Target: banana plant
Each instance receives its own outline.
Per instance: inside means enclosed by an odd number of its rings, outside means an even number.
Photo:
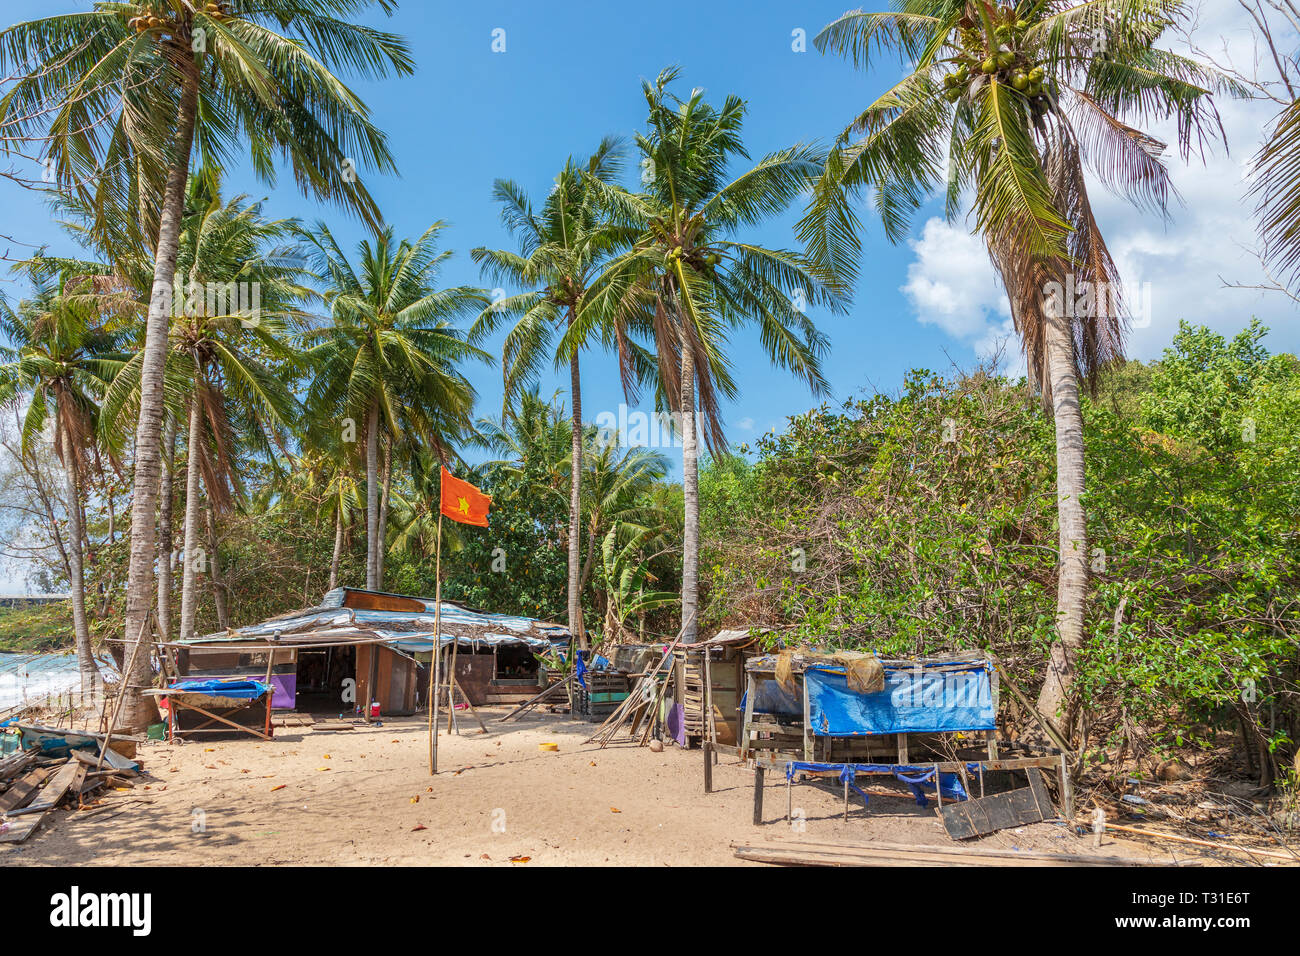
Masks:
[[[618,640],[626,633],[625,622],[633,616],[641,616],[654,609],[675,603],[680,597],[675,591],[646,591],[644,586],[657,580],[650,570],[649,560],[643,557],[642,548],[656,534],[654,529],[631,525],[616,520],[602,541],[602,568],[607,586],[606,597],[605,634],[606,640]]]

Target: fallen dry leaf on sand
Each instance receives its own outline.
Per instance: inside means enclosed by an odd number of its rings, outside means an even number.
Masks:
[[[279,784],[270,788],[271,792],[274,792],[284,788],[288,785],[283,784]]]
[[[418,824],[412,828],[412,832],[425,830],[428,828],[422,824]]]
[[[611,807],[610,810],[611,813],[622,813],[621,809],[613,807]]]
[[[509,861],[513,863],[525,863],[530,861],[531,857],[520,855],[509,857]]]
[[[410,803],[415,804],[413,803],[418,803],[420,799],[419,794],[410,798]]]

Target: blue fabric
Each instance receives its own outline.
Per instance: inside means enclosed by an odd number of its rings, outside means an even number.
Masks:
[[[171,689],[188,691],[205,694],[215,697],[222,697],[238,699],[257,699],[272,689],[265,682],[250,680],[241,680],[225,681],[217,679],[193,679],[177,681],[171,685]]]
[[[927,787],[933,790],[936,768],[910,765],[827,763],[792,761],[786,763],[786,777],[791,780],[797,772],[820,772],[837,771],[840,782],[846,782],[862,797],[865,806],[869,797],[854,784],[857,773],[872,774],[891,774],[909,786],[919,806],[927,807],[927,798],[922,788]],[[969,799],[957,773],[938,773],[942,797],[955,801]],[[968,764],[968,771],[977,772],[978,764]]]
[[[842,667],[808,667],[804,675],[809,697],[810,716],[813,732],[820,736],[842,737],[907,732],[920,733],[991,730],[996,728],[989,671],[985,664],[977,664],[959,671],[927,672],[923,664],[905,668],[886,668],[884,690],[864,695],[850,688]]]
[[[576,679],[579,685],[585,690],[587,689],[585,678],[585,674],[588,668],[585,659],[585,654],[579,652],[575,659],[575,669]]]

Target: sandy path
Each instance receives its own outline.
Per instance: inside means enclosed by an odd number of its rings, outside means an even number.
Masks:
[[[732,845],[783,838],[951,844],[934,815],[906,799],[873,796],[869,816],[858,806],[846,825],[838,796],[811,786],[795,787],[795,805],[805,811],[806,831],[797,835],[784,820],[786,799],[783,781],[768,781],[764,827],[751,826],[753,774],[725,758],[714,770],[714,794],[703,794],[701,753],[670,747],[659,755],[624,742],[602,750],[581,743],[595,726],[548,715],[502,725],[491,719],[507,711],[483,709],[489,734],[466,728],[464,736],[440,736],[439,776],[428,775],[426,728],[421,718],[399,718],[341,733],[281,728],[272,742],[238,739],[142,746],[139,755],[147,775],[132,790],[111,793],[103,803],[124,805],[89,817],[61,810],[24,846],[0,846],[0,865],[45,864],[153,865],[377,864],[512,865],[510,857],[529,857],[529,865],[736,865]],[[989,837],[979,845],[1089,854],[1091,840],[1075,839],[1058,826],[1043,824]],[[1101,854],[1149,857],[1145,846],[1108,840]],[[541,741],[558,742],[559,752],[540,752]]]

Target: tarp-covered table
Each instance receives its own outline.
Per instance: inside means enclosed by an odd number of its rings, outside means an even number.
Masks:
[[[148,692],[153,695],[167,699],[169,712],[168,727],[169,739],[192,734],[238,731],[269,741],[272,735],[271,717],[273,690],[271,684],[259,680],[209,678],[181,680],[164,689]],[[264,712],[260,717],[262,729],[233,719],[248,712],[255,713]],[[194,713],[206,719],[191,726],[181,726],[181,712]]]

